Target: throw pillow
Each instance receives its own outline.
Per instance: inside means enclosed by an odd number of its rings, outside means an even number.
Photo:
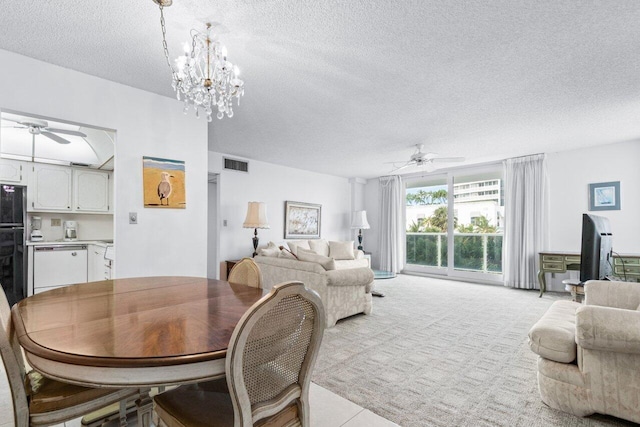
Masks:
[[[277,248],[263,248],[258,251],[259,256],[272,257],[278,257],[279,252],[281,251]]]
[[[333,241],[329,241],[329,256],[337,260],[351,260],[355,259],[354,250],[353,246],[355,242],[351,241],[339,242]]]
[[[311,250],[309,244],[307,240],[301,240],[299,241],[288,241],[286,242],[289,248],[294,255],[297,255],[297,249],[301,247],[302,248],[307,250]]]
[[[296,255],[291,252],[290,250],[283,246],[281,246],[279,247],[280,251],[278,255],[279,258],[294,259],[298,259]]]
[[[299,247],[297,256],[299,260],[304,261],[313,262],[319,264],[326,270],[335,270],[335,263],[334,259],[316,253],[312,251],[308,251]]]
[[[315,240],[309,240],[308,243],[310,247],[311,251],[312,251],[320,255],[327,257],[329,256],[329,245],[327,241],[323,239],[319,239]]]

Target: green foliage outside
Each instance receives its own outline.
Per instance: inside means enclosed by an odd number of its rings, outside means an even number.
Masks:
[[[430,205],[443,204],[447,203],[448,194],[447,190],[441,189],[440,190],[430,191],[420,190],[415,193],[408,193],[406,196],[406,202],[408,206],[423,205]]]
[[[447,242],[446,235],[440,234],[424,234],[420,235],[407,235],[406,240],[407,250],[406,255],[407,263],[427,266],[442,267],[447,267]],[[440,263],[438,259],[438,240],[440,243]]]
[[[454,234],[454,267],[459,269],[483,271],[484,254],[486,241],[486,254],[487,261],[486,270],[492,272],[501,272],[502,262],[502,236],[483,236],[483,234],[497,233],[497,228],[490,224],[489,219],[484,216],[473,218],[472,224],[457,224],[457,218],[454,218],[454,227],[458,233],[471,234],[479,234],[475,236]],[[414,221],[407,229],[407,233],[438,233],[440,234],[407,235],[407,263],[429,266],[442,267],[447,267],[447,241],[446,237],[448,216],[448,211],[445,205],[436,209],[430,217]],[[438,259],[438,241],[440,246],[440,259]]]

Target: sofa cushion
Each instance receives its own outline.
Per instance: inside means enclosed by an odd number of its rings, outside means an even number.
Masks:
[[[532,351],[541,356],[547,359],[563,363],[572,363],[576,358],[575,323],[576,315],[576,311],[581,305],[580,303],[564,300],[554,302],[540,320],[533,326],[529,332],[529,345]]]
[[[363,259],[345,260],[335,260],[335,265],[337,270],[348,269],[354,268],[369,267],[369,263],[366,259],[362,258]]]
[[[318,239],[316,240],[308,240],[308,243],[310,247],[311,251],[312,251],[320,255],[322,255],[326,257],[329,257],[329,242],[323,239]]]
[[[298,241],[287,241],[287,244],[289,248],[293,254],[297,255],[297,250],[298,248],[302,248],[307,250],[311,250],[311,249],[307,240],[300,240]]]
[[[339,241],[329,241],[329,256],[337,260],[351,260],[355,259],[354,250],[353,245],[354,245],[353,241],[337,242]]]
[[[326,270],[335,270],[336,266],[333,258],[330,258],[316,253],[312,251],[308,251],[302,248],[298,248],[297,256],[300,261],[305,261],[314,262],[319,264]]]

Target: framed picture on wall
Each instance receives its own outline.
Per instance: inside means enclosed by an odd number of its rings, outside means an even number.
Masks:
[[[321,214],[321,205],[301,202],[285,201],[285,226],[284,239],[316,239],[320,238]]]
[[[612,210],[620,210],[620,184],[619,180],[614,182],[609,182],[589,184],[589,211]]]
[[[185,169],[185,161],[167,159],[154,157],[143,156],[143,193],[144,207],[157,208],[171,208],[186,209]]]

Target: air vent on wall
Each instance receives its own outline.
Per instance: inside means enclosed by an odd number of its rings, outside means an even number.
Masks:
[[[243,161],[224,157],[223,159],[224,161],[224,169],[231,170],[232,170],[243,172],[247,172],[248,174],[248,162]]]

